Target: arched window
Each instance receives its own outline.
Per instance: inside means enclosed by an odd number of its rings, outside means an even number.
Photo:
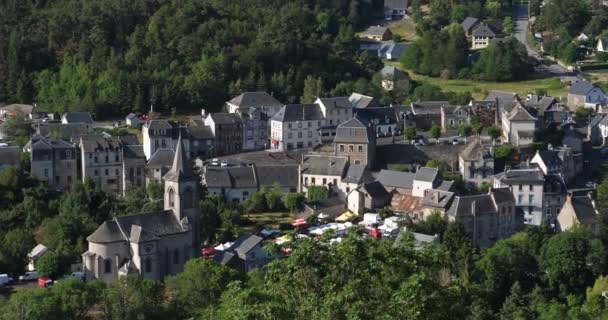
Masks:
[[[169,189],[169,205],[170,207],[174,207],[175,195],[175,193],[173,189]]]
[[[194,202],[193,196],[193,192],[192,188],[188,187],[184,192],[182,198],[183,208],[186,209],[191,209],[193,206],[193,200]]]
[[[104,272],[107,273],[111,273],[112,271],[112,266],[111,261],[112,260],[108,259],[104,261]]]
[[[151,259],[149,258],[148,257],[145,261],[145,272],[148,273],[152,272],[152,268]]]

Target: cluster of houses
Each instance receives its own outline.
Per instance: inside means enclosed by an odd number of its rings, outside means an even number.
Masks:
[[[75,182],[90,179],[105,191],[120,195],[135,187],[144,187],[152,183],[164,185],[164,210],[115,218],[105,222],[88,238],[89,248],[83,255],[83,267],[87,277],[109,281],[118,275],[133,274],[153,279],[180,272],[188,259],[200,255],[197,183],[201,181],[207,191],[235,204],[244,201],[263,188],[279,185],[283,193],[306,192],[313,186],[328,188],[329,199],[306,205],[299,218],[315,215],[330,224],[310,227],[310,235],[329,229],[345,234],[358,216],[369,222],[364,227],[377,234],[398,235],[401,218],[419,222],[432,214],[439,214],[449,221],[461,223],[475,245],[484,248],[516,232],[526,225],[548,224],[559,230],[566,230],[578,224],[586,225],[597,233],[595,203],[589,195],[572,187],[583,174],[583,143],[603,144],[608,136],[608,117],[602,113],[606,98],[601,89],[581,80],[572,84],[566,103],[552,97],[531,95],[523,98],[514,93],[491,91],[485,99],[462,105],[453,105],[446,101],[420,101],[407,106],[382,106],[372,97],[354,93],[348,97],[319,98],[312,104],[282,104],[264,92],[245,92],[226,103],[227,113],[205,113],[191,118],[186,126],[166,120],[145,120],[129,114],[126,124],[141,127],[141,138],[131,135],[115,136],[94,131],[94,121],[89,113],[65,113],[59,123],[41,121],[35,126],[36,132],[24,148],[0,147],[0,166],[20,166],[22,150],[31,154],[31,174],[57,190],[68,190]],[[385,169],[378,156],[378,142],[385,137],[393,137],[412,127],[422,129],[439,126],[445,131],[477,120],[485,125],[502,127],[502,143],[524,150],[535,141],[535,133],[553,125],[563,132],[562,144],[526,156],[524,151],[505,165],[495,158],[496,141],[480,136],[471,137],[459,153],[457,170],[469,191],[487,188],[486,192],[468,193],[443,177],[440,169],[413,165],[409,173]],[[263,237],[246,233],[231,243],[212,248],[214,261],[246,271],[262,266],[274,257],[262,249]],[[298,150],[299,156],[281,164],[265,161],[228,164],[195,160],[259,150],[269,156]],[[44,118],[37,109],[12,106],[1,108],[3,117],[11,116],[11,110],[30,119]],[[575,107],[594,108],[598,115],[581,124],[571,117]],[[396,68],[384,69],[387,91],[401,76]],[[376,213],[388,208],[397,216],[383,221]],[[191,166],[196,161],[199,171]],[[429,235],[431,243],[437,238]]]

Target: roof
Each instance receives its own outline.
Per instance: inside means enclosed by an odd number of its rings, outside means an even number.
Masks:
[[[454,193],[453,192],[437,190],[429,190],[429,191],[422,201],[422,205],[428,207],[440,208],[444,210],[448,208],[451,202],[454,197]]]
[[[212,113],[208,115],[213,121],[216,125],[219,124],[237,124],[242,122],[242,121],[239,115],[234,113]]]
[[[437,179],[439,171],[437,168],[422,167],[417,170],[414,177],[414,180],[418,181],[433,182]]]
[[[162,149],[157,149],[147,162],[147,166],[154,167],[171,167],[175,156],[175,152],[171,149],[161,148]]]
[[[304,157],[302,165],[302,174],[320,175],[333,176],[340,176],[340,177],[344,174],[348,161],[348,159],[344,157],[340,157],[319,155],[308,155]]]
[[[385,188],[383,186],[379,181],[372,181],[362,185],[361,190],[370,195],[373,199],[375,197],[379,197],[388,196],[389,195]]]
[[[375,141],[375,137],[372,132],[368,128],[358,117],[354,117],[349,120],[339,125],[336,130],[336,135],[334,139],[334,143],[370,143]]]
[[[473,29],[472,34],[475,37],[496,37],[496,32],[490,28],[491,27],[487,24],[482,22]]]
[[[140,144],[138,140],[136,135],[131,134],[128,134],[124,135],[118,136],[119,139],[123,145],[138,145]]]
[[[212,130],[210,126],[206,126],[202,125],[203,126],[194,126],[188,127],[188,131],[190,135],[191,138],[199,140],[203,140],[214,139],[214,135]]]
[[[540,158],[545,165],[550,168],[553,167],[558,167],[562,165],[562,161],[559,156],[558,152],[553,150],[541,150],[537,152]]]
[[[328,109],[343,108],[348,109],[352,109],[353,107],[349,100],[348,101],[348,97],[331,97],[327,98],[318,98],[318,100],[324,107]]]
[[[143,149],[143,145],[125,145],[124,147],[123,145],[123,150],[124,158],[137,159],[146,159],[145,154]]]
[[[389,30],[387,27],[377,26],[371,26],[365,31],[365,35],[367,36],[374,37],[381,37]]]
[[[589,124],[590,127],[595,127],[601,123],[606,117],[606,115],[604,114],[598,114],[592,118]]]
[[[163,179],[171,181],[182,181],[196,179],[196,177],[193,172],[190,162],[187,158],[183,147],[182,138],[180,134],[177,144],[173,164],[171,168],[163,177]]]
[[[39,257],[48,251],[48,248],[42,244],[37,244],[30,252],[28,255],[28,257],[33,258],[37,258]]]
[[[514,196],[512,192],[508,187],[503,187],[505,188],[495,188],[491,190],[490,194],[494,200],[496,204],[506,203],[511,202],[515,202],[515,200]]]
[[[509,106],[510,104],[519,99],[518,95],[515,93],[496,90],[491,90],[488,94],[488,96],[483,100],[488,101],[497,101],[497,106],[500,112]]]
[[[284,105],[272,96],[265,92],[244,92],[227,102],[237,106],[240,108],[259,107],[281,107]]]
[[[30,147],[32,150],[39,149],[74,149],[75,147],[74,145],[64,140],[51,139],[38,135],[34,135],[30,141]]]
[[[379,106],[373,97],[357,93],[352,93],[349,97],[348,99],[351,103],[354,109],[355,108],[379,107],[377,106]]]
[[[570,88],[568,93],[570,94],[577,95],[585,95],[590,91],[594,89],[595,87],[591,82],[585,81],[580,81],[572,84]]]
[[[268,165],[266,166],[255,166],[256,174],[258,181],[259,187],[269,187],[276,183],[278,183],[282,188],[291,187],[299,187],[299,174],[300,174],[298,165]]]
[[[441,114],[442,107],[448,106],[451,104],[447,101],[419,101],[411,104],[411,110],[414,115],[427,114]]]
[[[12,112],[10,113],[18,112],[24,114],[22,115],[27,115],[31,114],[34,110],[36,108],[32,105],[26,104],[12,104],[1,107],[0,106],[0,110],[2,110],[6,112]]]
[[[452,204],[446,212],[450,216],[461,216],[472,215],[474,211],[476,213],[474,214],[492,213],[496,212],[495,204],[490,194],[484,194],[482,195],[465,196],[457,197],[453,200]]]
[[[533,182],[544,182],[544,175],[540,168],[536,167],[529,167],[531,168],[511,169],[506,169],[505,171],[494,176],[494,179],[501,180],[501,183],[510,184],[514,184],[526,182],[528,183]]]
[[[384,7],[387,8],[394,9],[392,8],[401,9],[406,9],[408,4],[408,0],[384,0]]]
[[[361,164],[352,164],[348,167],[347,171],[342,180],[342,182],[349,183],[357,183],[355,184],[361,183],[365,178],[366,180],[366,166]]]
[[[85,152],[95,152],[101,150],[116,150],[121,148],[121,143],[120,139],[113,137],[109,138],[102,135],[88,135],[80,137],[80,144]]]
[[[58,123],[40,123],[37,127],[37,133],[43,136],[49,137],[51,136],[55,138],[67,139],[74,138],[87,134],[89,131],[87,124],[81,123],[72,123],[68,124]]]
[[[229,248],[230,251],[234,251],[241,255],[245,255],[255,248],[257,246],[261,244],[264,239],[256,235],[246,234],[242,234],[239,238],[235,240],[234,244]]]
[[[122,241],[126,240],[122,235],[119,228],[117,223],[113,220],[109,220],[102,223],[92,234],[87,237],[87,241],[95,243],[108,243],[113,242]]]
[[[378,54],[385,56],[389,54],[390,54],[392,59],[397,59],[402,56],[407,49],[409,45],[410,44],[404,43],[395,43],[392,41],[388,41],[381,44],[380,44],[379,48],[376,49]]]
[[[414,173],[408,172],[402,172],[390,170],[386,170],[382,169],[377,176],[377,180],[381,182],[385,187],[390,187],[411,189],[413,187]]]
[[[464,149],[460,154],[463,160],[467,160],[472,161],[482,159],[493,159],[492,153],[489,148],[484,147],[481,141],[478,137],[472,137],[469,141]]]
[[[468,17],[461,23],[461,27],[462,26],[464,31],[466,32],[470,31],[472,27],[476,25],[479,21],[480,20],[474,17]]]
[[[576,215],[577,219],[581,224],[586,225],[594,224],[598,218],[598,214],[595,208],[591,199],[587,196],[580,196],[576,197],[571,197],[571,204]]]
[[[410,195],[400,194],[394,194],[391,200],[391,207],[393,211],[402,212],[414,212],[419,211],[422,207],[422,198]]]
[[[531,113],[528,109],[519,103],[516,103],[515,107],[508,113],[507,118],[511,121],[536,121],[536,119]]]
[[[290,104],[286,105],[270,119],[283,122],[308,121],[320,120],[324,119],[323,115],[320,108],[318,104]]]
[[[393,66],[387,65],[380,72],[383,78],[389,78],[392,80],[396,81],[406,79],[408,78],[406,73],[397,68]]]
[[[93,119],[90,113],[88,112],[67,112],[63,114],[62,119],[63,120],[67,121],[67,123],[80,123],[93,124]]]
[[[397,113],[397,109],[390,107],[369,107],[371,108],[359,109],[355,109],[355,115],[365,123],[384,124],[395,124],[398,122]]]
[[[233,253],[226,251],[219,251],[215,253],[213,258],[214,262],[220,265],[225,266],[229,264],[235,256]]]
[[[167,129],[172,129],[173,127],[168,120],[150,120],[146,122],[145,127],[152,130]]]
[[[248,166],[244,167],[207,167],[207,168],[204,174],[205,182],[208,188],[256,188],[258,187],[254,172],[252,167]]]

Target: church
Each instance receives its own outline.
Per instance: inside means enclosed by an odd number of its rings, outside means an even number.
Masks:
[[[189,259],[200,256],[198,192],[197,185],[198,181],[187,159],[180,135],[171,169],[164,176],[164,210],[160,211],[116,217],[106,221],[87,237],[88,249],[82,256],[84,269],[87,280],[98,279],[107,282],[113,281],[117,276],[134,275],[147,279],[161,280],[166,276],[181,272]]]

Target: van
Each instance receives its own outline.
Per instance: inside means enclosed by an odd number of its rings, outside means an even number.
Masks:
[[[13,282],[13,278],[12,278],[6,274],[0,274],[0,287],[5,286]]]
[[[19,276],[19,281],[34,281],[38,279],[39,275],[37,271],[30,271],[32,272],[27,272],[23,275]]]

